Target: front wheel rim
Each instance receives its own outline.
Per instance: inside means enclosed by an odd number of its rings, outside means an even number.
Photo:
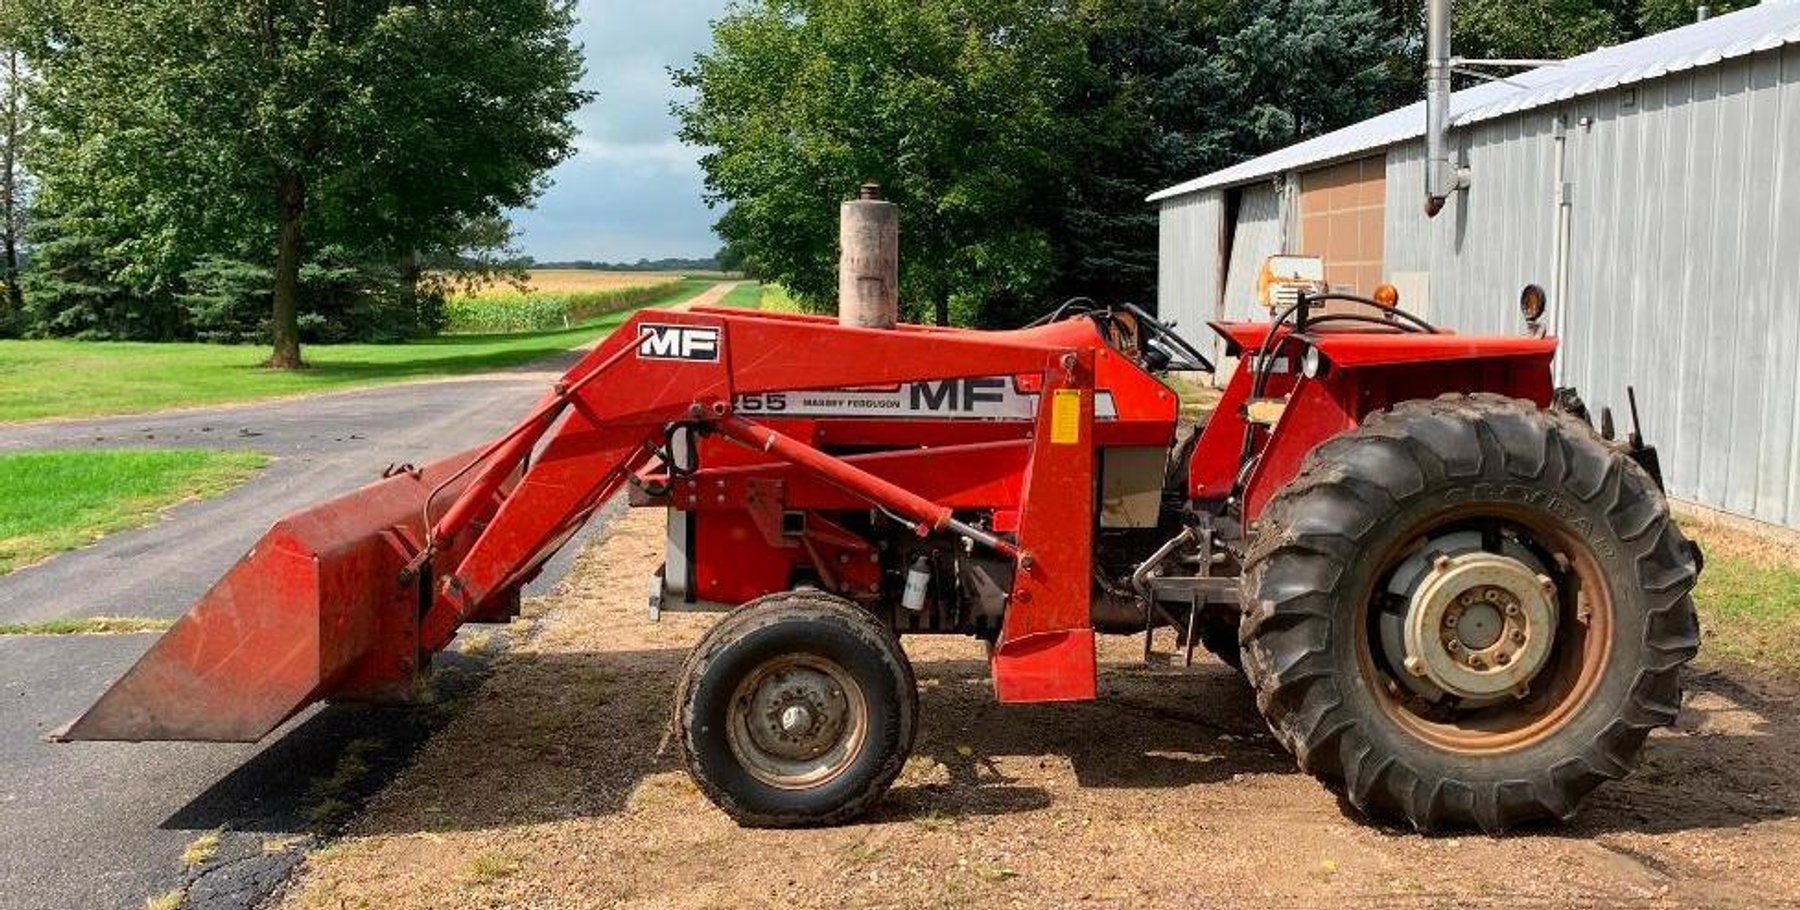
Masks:
[[[859,759],[868,737],[869,715],[866,696],[853,676],[835,662],[810,653],[777,656],[757,666],[736,686],[727,708],[727,738],[733,755],[748,774],[765,785],[786,791],[817,788],[839,778]]]

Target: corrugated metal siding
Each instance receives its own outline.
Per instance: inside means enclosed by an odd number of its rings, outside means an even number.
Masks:
[[[1628,421],[1625,387],[1637,386],[1646,433],[1662,450],[1672,493],[1679,498],[1774,523],[1800,527],[1800,277],[1800,46],[1691,69],[1570,103],[1566,177],[1573,189],[1568,301],[1552,301],[1564,340],[1559,378],[1580,388],[1593,406],[1611,405],[1623,431]],[[1431,272],[1431,317],[1462,332],[1517,332],[1516,293],[1527,281],[1553,286],[1555,110],[1535,110],[1458,131],[1475,184],[1433,221],[1422,216],[1422,148],[1415,142],[1389,150],[1387,269]]]
[[[1587,96],[1800,43],[1800,3],[1795,0],[1764,0],[1762,4],[1627,43],[1599,49],[1552,65],[1509,75],[1504,82],[1485,82],[1454,93],[1450,108],[1452,124],[1465,127],[1538,108],[1549,108]],[[1208,189],[1247,183],[1274,175],[1347,159],[1423,136],[1426,118],[1423,101],[1150,195],[1151,202]]]
[[[1647,433],[1663,447],[1673,494],[1684,499],[1774,523],[1800,527],[1800,465],[1794,457],[1800,389],[1800,50],[1790,46],[1778,52],[1737,59],[1585,100],[1572,107],[1575,118],[1592,118],[1592,128],[1570,131],[1570,173],[1575,186],[1568,377],[1625,418],[1625,385],[1637,385]]]
[[[1193,330],[1213,319],[1223,284],[1223,204],[1219,193],[1199,193],[1162,203],[1160,211],[1158,314],[1165,321],[1176,321],[1185,330]]]
[[[1388,272],[1419,271],[1430,272],[1429,318],[1463,332],[1510,333],[1520,330],[1517,302],[1519,290],[1532,281],[1550,287],[1554,239],[1554,164],[1550,114],[1537,112],[1518,118],[1484,124],[1456,136],[1475,179],[1469,190],[1456,196],[1435,220],[1424,216],[1423,144],[1415,142],[1389,150],[1386,247]]]
[[[1263,262],[1269,257],[1283,252],[1287,234],[1283,201],[1287,194],[1270,181],[1242,189],[1236,219],[1225,288],[1222,317],[1229,320],[1244,320],[1268,317],[1257,304],[1257,283]]]

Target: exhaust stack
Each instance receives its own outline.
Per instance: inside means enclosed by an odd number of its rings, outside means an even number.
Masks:
[[[1452,88],[1452,0],[1427,0],[1427,62],[1426,197],[1425,211],[1428,217],[1435,217],[1443,208],[1451,194],[1469,186],[1468,170],[1459,168],[1450,158],[1448,135]]]
[[[879,185],[864,184],[857,199],[842,203],[840,226],[839,313],[841,325],[865,328],[894,329],[899,321],[899,208],[894,204],[881,199]]]

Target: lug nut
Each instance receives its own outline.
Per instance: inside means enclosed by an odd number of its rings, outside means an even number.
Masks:
[[[1505,609],[1506,615],[1510,617],[1518,617],[1522,611],[1518,604],[1508,604]]]
[[[1472,655],[1468,660],[1468,665],[1472,668],[1478,670],[1486,670],[1486,662],[1480,656]]]
[[[1427,675],[1427,668],[1425,662],[1420,658],[1416,656],[1410,656],[1405,659],[1404,664],[1406,670],[1415,677],[1423,677]]]
[[[1525,632],[1521,630],[1513,632],[1512,640],[1515,644],[1524,645],[1527,640],[1527,636]]]
[[[1502,653],[1496,656],[1495,661],[1496,665],[1500,667],[1505,667],[1509,665],[1511,661],[1511,656],[1504,653]]]

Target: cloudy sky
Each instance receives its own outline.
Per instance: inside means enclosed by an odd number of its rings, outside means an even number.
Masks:
[[[579,154],[552,174],[556,182],[532,211],[517,214],[521,250],[542,261],[581,259],[628,261],[644,258],[711,256],[720,245],[710,228],[717,215],[704,206],[697,151],[679,144],[668,107],[676,94],[666,71],[670,65],[682,65],[710,45],[710,22],[722,13],[729,0],[580,0],[577,38],[585,48],[588,67],[587,87],[600,93],[600,99],[579,114]]]

